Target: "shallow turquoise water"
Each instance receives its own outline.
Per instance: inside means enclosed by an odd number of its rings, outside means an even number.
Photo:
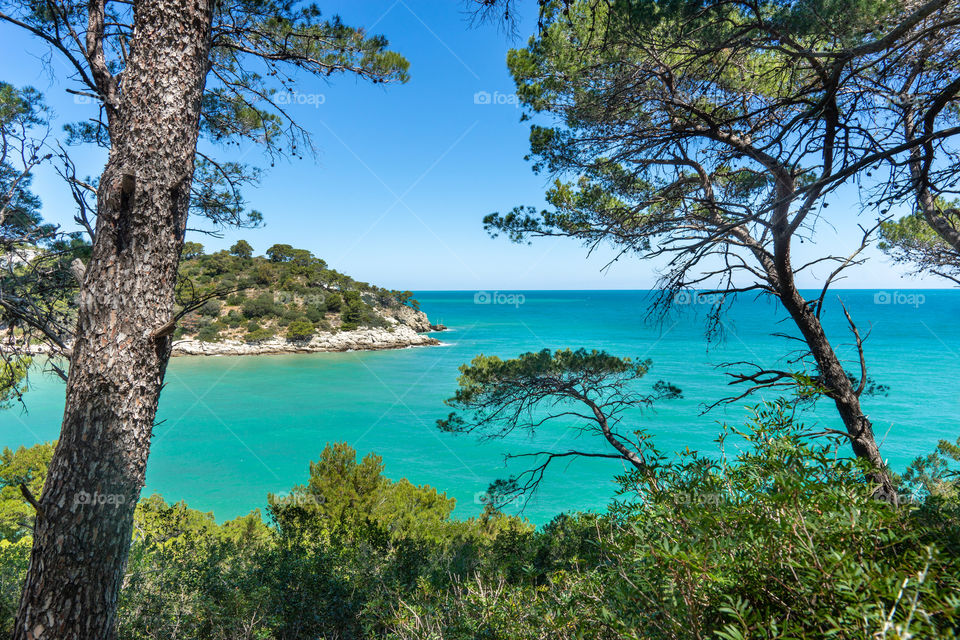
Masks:
[[[306,479],[309,461],[317,458],[326,442],[347,441],[362,454],[372,451],[382,455],[388,476],[432,485],[457,499],[457,516],[468,517],[482,508],[475,498],[493,480],[520,469],[517,460],[504,467],[503,453],[570,448],[576,438],[572,429],[554,428],[532,439],[518,434],[505,441],[483,442],[438,432],[433,423],[449,411],[441,402],[453,393],[458,366],[480,352],[507,357],[542,348],[587,347],[655,361],[648,383],[663,379],[681,386],[685,397],[631,417],[656,435],[656,444],[669,453],[687,447],[712,450],[721,421],[739,419],[747,402],[702,414],[703,405],[730,393],[720,363],[750,359],[776,364],[795,346],[770,334],[791,329],[771,304],[746,298],[736,303],[725,320],[725,340],[708,345],[704,338],[703,305],[692,304],[657,325],[645,318],[650,296],[644,292],[567,292],[522,292],[523,304],[475,304],[473,292],[425,292],[417,296],[432,319],[453,329],[438,336],[447,346],[375,352],[248,357],[183,357],[172,360],[162,397],[144,496],[155,491],[226,520],[264,505],[267,492],[282,492]],[[949,291],[901,292],[885,297],[872,291],[838,291],[864,333],[871,376],[890,387],[889,396],[864,401],[891,464],[900,468],[917,455],[928,453],[940,438],[955,439],[960,433],[956,419],[960,389],[955,382],[960,371],[960,293]],[[540,524],[562,510],[603,508],[613,493],[612,477],[622,468],[616,462],[582,459],[550,470],[543,488],[524,513]],[[26,445],[56,437],[63,408],[63,385],[49,377],[35,376],[26,414],[16,410],[0,412],[0,446]],[[825,310],[825,321],[838,352],[855,368],[852,339],[836,304]],[[806,420],[835,423],[831,405],[823,402]],[[504,294],[493,302],[508,302]]]

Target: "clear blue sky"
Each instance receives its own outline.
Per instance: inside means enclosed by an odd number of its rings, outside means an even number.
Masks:
[[[518,204],[542,206],[547,177],[534,175],[523,158],[528,149],[528,124],[520,123],[520,110],[502,96],[498,104],[475,104],[476,92],[510,96],[514,88],[505,64],[507,50],[523,44],[536,25],[532,12],[521,24],[517,40],[492,25],[471,25],[467,3],[450,0],[367,0],[359,2],[319,2],[326,14],[340,13],[346,23],[384,34],[411,63],[411,79],[406,85],[373,86],[344,75],[327,84],[309,79],[297,87],[301,95],[320,94],[312,103],[293,106],[292,111],[313,135],[320,153],[317,159],[280,163],[267,173],[259,189],[248,192],[250,203],[266,215],[263,229],[228,231],[222,240],[193,236],[210,249],[223,248],[243,236],[260,252],[279,241],[310,250],[352,277],[391,288],[419,290],[618,289],[649,288],[655,281],[655,265],[626,258],[603,270],[611,254],[600,252],[587,260],[585,250],[575,242],[547,238],[520,246],[486,236],[480,221],[486,213],[507,210]],[[0,26],[0,52],[5,65],[0,80],[41,89],[58,116],[58,125],[92,115],[92,106],[78,104],[63,90],[69,85],[67,66],[54,56],[52,67],[44,66],[45,46],[5,23]],[[844,287],[893,288],[943,286],[941,281],[907,279],[876,251],[871,262],[837,285]],[[829,248],[845,255],[856,243],[857,208],[851,198],[830,210],[834,229],[823,224],[816,252]],[[45,218],[71,227],[72,200],[57,176],[48,170],[37,177],[34,188],[43,199]],[[88,151],[75,154],[83,174],[98,175],[104,162],[101,152]],[[255,149],[231,148],[218,156],[269,165]],[[816,285],[817,271],[800,281],[804,286]]]

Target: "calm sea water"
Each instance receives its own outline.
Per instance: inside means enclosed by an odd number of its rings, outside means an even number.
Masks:
[[[751,299],[737,301],[724,321],[725,339],[708,345],[704,337],[704,305],[695,300],[658,325],[645,318],[651,298],[646,292],[535,292],[491,292],[477,302],[475,292],[423,292],[417,296],[432,319],[452,328],[438,336],[446,346],[375,352],[248,357],[177,357],[170,365],[162,397],[144,495],[155,492],[226,519],[263,507],[268,492],[280,493],[307,479],[308,466],[328,442],[346,441],[361,453],[375,452],[383,457],[387,476],[429,484],[457,499],[456,515],[467,518],[482,509],[476,497],[492,480],[522,469],[520,461],[504,462],[504,453],[593,446],[577,438],[575,430],[558,425],[531,438],[518,433],[504,441],[479,442],[472,438],[439,433],[434,422],[450,410],[442,403],[456,388],[457,367],[479,353],[508,357],[543,348],[586,347],[655,362],[648,383],[664,379],[683,388],[684,399],[665,403],[630,418],[656,435],[657,446],[670,453],[688,447],[714,451],[721,422],[741,419],[747,401],[703,414],[702,407],[731,393],[720,364],[745,359],[780,365],[795,346],[770,334],[793,329],[772,304]],[[890,388],[888,396],[864,400],[890,463],[898,468],[932,449],[940,438],[957,438],[960,364],[960,293],[949,291],[839,291],[840,295],[867,337],[866,348],[871,375]],[[613,477],[623,468],[616,462],[593,459],[557,464],[524,515],[541,524],[563,510],[602,509],[614,492]],[[57,437],[64,400],[63,385],[49,377],[35,376],[26,414],[16,409],[0,412],[0,446],[28,445]],[[855,370],[853,343],[837,304],[828,305],[824,320],[839,352]],[[806,422],[837,426],[831,404],[824,402],[805,416]]]

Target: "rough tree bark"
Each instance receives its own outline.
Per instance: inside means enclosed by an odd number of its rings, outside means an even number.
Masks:
[[[130,545],[133,512],[142,488],[157,403],[172,343],[166,328],[173,315],[175,278],[186,225],[202,95],[209,59],[212,6],[211,0],[139,0],[134,3],[134,32],[120,90],[104,85],[112,146],[99,188],[96,239],[81,288],[78,327],[71,362],[61,435],[41,498],[30,563],[16,622],[14,640],[95,640],[115,638],[116,603]],[[89,24],[94,44],[103,28],[102,4],[91,3]]]
[[[787,286],[781,285],[781,300],[801,333],[820,371],[823,385],[826,389],[828,397],[833,400],[847,433],[852,449],[857,457],[868,461],[876,470],[870,478],[877,484],[875,497],[897,504],[897,493],[888,469],[880,453],[871,422],[862,409],[859,396],[828,339],[818,317],[796,288],[792,279]]]
[[[908,162],[913,190],[916,195],[916,205],[931,228],[956,251],[960,253],[960,232],[950,220],[957,217],[957,212],[954,208],[941,211],[938,207],[932,189],[930,173],[934,162],[935,148],[931,141],[911,149]],[[934,120],[946,104],[945,102],[939,106],[935,105],[925,116],[923,121],[930,124],[927,131],[918,131],[915,114],[912,107],[908,104],[904,113],[904,127],[906,140],[915,141],[925,133],[928,134]],[[960,80],[952,83],[958,87],[953,89],[954,94],[960,90]]]
[[[767,265],[768,281],[796,325],[817,365],[826,394],[834,402],[855,455],[869,462],[875,469],[870,478],[878,485],[874,496],[894,504],[898,503],[896,490],[888,468],[880,453],[871,422],[862,409],[860,398],[864,380],[856,390],[831,344],[815,311],[797,288],[791,258],[791,241],[793,232],[788,221],[789,208],[785,203],[773,218],[773,265]],[[789,184],[780,184],[778,195],[788,203],[787,197],[795,194],[796,186],[790,178]],[[862,348],[858,336],[858,350]]]

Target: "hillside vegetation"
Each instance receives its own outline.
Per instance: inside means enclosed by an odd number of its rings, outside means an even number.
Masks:
[[[252,247],[241,239],[228,250],[207,254],[201,244],[186,242],[179,272],[178,299],[183,310],[174,338],[191,338],[206,342],[230,339],[255,343],[277,337],[295,341],[307,341],[317,332],[351,331],[360,328],[388,328],[399,323],[406,324],[418,332],[433,329],[410,292],[393,291],[359,281],[328,267],[327,263],[310,252],[287,244],[275,244],[262,256],[254,256]]]

